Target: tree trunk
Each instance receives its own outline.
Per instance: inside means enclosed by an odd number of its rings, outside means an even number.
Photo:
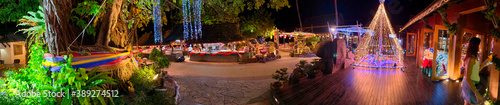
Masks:
[[[58,54],[60,50],[61,51],[68,50],[70,49],[67,49],[70,43],[75,39],[78,34],[77,32],[77,28],[75,25],[68,22],[69,16],[73,8],[72,4],[74,0],[62,0],[58,1],[48,0],[43,0],[42,4],[43,6],[43,11],[45,15],[46,29],[46,39],[47,45],[49,49],[49,52],[53,54]]]
[[[107,22],[111,20],[110,17],[111,12],[112,14],[112,9],[114,8],[109,8],[105,11],[107,12],[100,18],[102,22],[100,22],[100,23],[97,28],[98,28],[98,33],[95,34],[97,34],[96,41],[95,45],[98,46],[107,46],[106,40],[108,39],[108,33],[110,29],[110,22]],[[115,3],[111,4],[114,5],[114,4]]]
[[[110,36],[114,34],[118,34],[122,33],[123,29],[116,29],[117,24],[119,24],[119,21],[122,21],[119,14],[121,13],[121,9],[123,2],[123,0],[114,0],[114,1],[108,11],[107,17],[104,17],[109,19],[106,21],[110,21],[108,22],[104,22],[109,24],[105,25],[102,25],[106,27],[102,27],[100,32],[104,32],[99,34],[96,45],[104,46],[108,46],[110,41]],[[107,32],[105,31],[106,29],[107,31]]]

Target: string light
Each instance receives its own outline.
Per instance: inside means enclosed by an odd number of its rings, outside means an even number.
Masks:
[[[161,29],[162,29],[161,15],[161,11],[160,0],[154,0],[154,2],[153,15],[154,19],[153,17],[154,25],[154,31],[155,43],[161,43],[163,40]]]
[[[362,41],[360,41],[359,47],[355,51],[355,61],[357,65],[361,67],[378,68],[387,69],[402,68],[403,64],[400,62],[403,58],[402,49],[400,45],[397,40],[395,32],[392,27],[386,13],[384,3],[383,5],[384,0],[380,0],[381,4],[380,4],[376,14],[370,24],[367,31],[364,31],[366,35],[362,37]]]
[[[182,1],[183,17],[183,33],[184,37],[182,37],[186,40],[194,39],[197,40],[202,38],[202,34],[201,15],[201,0],[193,0],[187,1],[189,0],[184,0]]]

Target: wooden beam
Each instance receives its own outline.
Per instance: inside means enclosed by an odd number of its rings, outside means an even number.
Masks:
[[[480,11],[486,10],[487,8],[487,6],[485,5],[483,6],[482,6],[471,9],[464,11],[458,13],[461,15],[463,15],[473,13]]]

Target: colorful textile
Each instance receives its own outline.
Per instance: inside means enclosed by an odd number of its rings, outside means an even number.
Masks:
[[[69,53],[73,55],[73,56],[71,64],[73,68],[80,68],[91,69],[97,67],[100,69],[112,68],[120,66],[125,63],[129,61],[127,60],[123,60],[123,59],[131,56],[130,52],[111,53],[99,52],[93,52],[89,54],[91,55],[83,55],[79,53]],[[55,56],[55,60],[54,57],[50,54],[46,53],[44,56],[45,61],[43,63],[44,66],[48,68],[52,71],[60,71],[60,66],[55,62],[59,62],[66,63],[66,59],[65,61],[63,57],[64,54],[58,55],[60,56]],[[131,57],[133,61],[135,66],[137,66],[137,60],[132,57]]]
[[[462,84],[462,89],[461,94],[463,99],[470,104],[480,104],[477,99],[474,92],[472,90],[469,86],[467,82],[467,81],[463,81]],[[465,80],[465,78],[463,79]]]
[[[424,59],[423,62],[423,68],[427,68],[432,67],[432,60],[428,59]]]

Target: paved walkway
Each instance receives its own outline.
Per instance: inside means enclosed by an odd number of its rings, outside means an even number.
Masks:
[[[296,64],[301,60],[311,60],[316,58],[291,58],[286,56],[281,59],[264,63],[251,63],[247,64],[229,63],[196,62],[189,61],[178,63],[173,63],[168,70],[169,75],[174,76],[180,87],[181,101],[180,105],[205,104],[211,105],[232,104],[249,104],[264,105],[269,104],[271,95],[269,85],[270,83],[276,81],[270,77],[277,69],[284,67],[289,67],[289,74]]]

